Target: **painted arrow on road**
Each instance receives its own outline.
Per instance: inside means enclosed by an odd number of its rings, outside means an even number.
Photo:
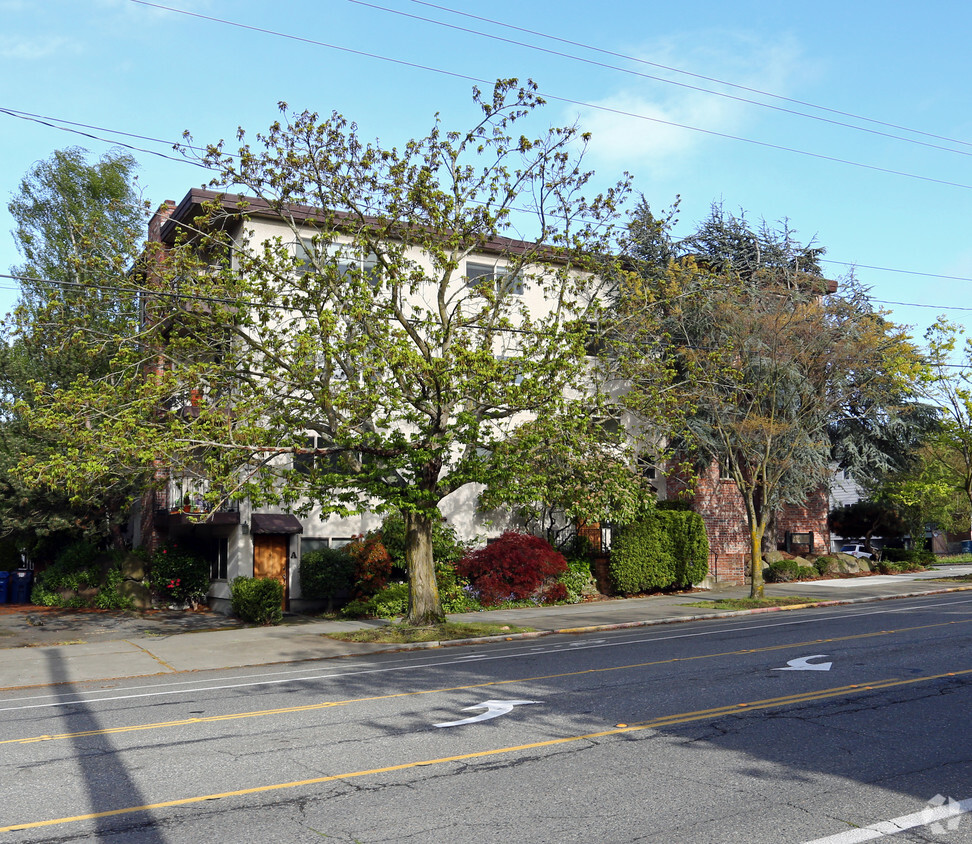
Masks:
[[[463,725],[488,720],[509,713],[515,706],[541,703],[541,701],[525,700],[508,700],[504,701],[494,700],[489,700],[482,703],[467,707],[460,711],[468,711],[480,709],[485,709],[486,711],[478,715],[456,721],[439,723],[432,725],[438,728]]]
[[[829,671],[833,662],[819,663],[810,663],[809,660],[820,659],[824,658],[828,655],[813,655],[805,657],[797,658],[788,661],[787,666],[773,669],[772,670],[818,671]]]

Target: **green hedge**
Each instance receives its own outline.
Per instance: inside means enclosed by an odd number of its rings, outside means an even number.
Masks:
[[[882,559],[889,562],[918,564],[923,565],[932,564],[936,562],[936,557],[934,553],[927,549],[913,549],[885,548],[882,552]]]
[[[310,600],[328,601],[329,607],[337,596],[347,598],[355,581],[355,563],[347,552],[340,548],[324,547],[302,554],[300,565],[300,575],[301,597]]]
[[[654,510],[637,522],[621,529],[612,544],[609,567],[612,584],[617,592],[624,594],[671,588],[686,588],[701,581],[707,573],[709,547],[702,517],[695,513],[677,510]]]
[[[244,621],[265,626],[279,624],[282,620],[283,584],[274,578],[253,578],[239,575],[230,583],[232,612]]]

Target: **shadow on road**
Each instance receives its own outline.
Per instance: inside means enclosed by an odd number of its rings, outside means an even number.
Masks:
[[[88,735],[82,734],[105,729],[98,716],[85,702],[64,703],[60,708],[60,721],[63,733],[69,734],[80,779],[87,796],[87,805],[72,810],[80,815],[108,812],[119,808],[145,805],[146,799],[128,770],[120,752],[113,744],[110,736],[104,734]],[[137,841],[141,844],[152,844],[166,840],[153,825],[147,813],[130,817],[123,836],[126,841]],[[68,678],[63,656],[59,649],[45,649],[51,681],[67,689],[74,688]],[[102,840],[119,833],[117,818],[110,817],[94,818],[94,840]],[[61,806],[48,806],[47,812],[64,813],[71,810]],[[131,825],[133,818],[138,818],[135,830]]]

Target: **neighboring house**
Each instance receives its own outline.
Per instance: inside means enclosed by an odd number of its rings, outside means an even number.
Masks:
[[[296,611],[302,608],[298,564],[303,553],[325,546],[339,547],[380,525],[380,517],[370,512],[354,516],[322,518],[318,508],[300,517],[281,508],[255,508],[247,501],[229,503],[200,522],[193,515],[202,512],[201,494],[206,482],[203,478],[172,475],[166,467],[159,467],[160,489],[144,497],[140,503],[135,534],[136,544],[151,549],[165,542],[185,543],[208,558],[211,568],[210,604],[218,609],[229,609],[229,582],[238,575],[275,577],[285,585],[285,604]],[[696,485],[692,507],[704,517],[710,540],[710,582],[743,583],[747,576],[748,530],[741,500],[733,482],[720,477],[715,467]],[[512,291],[532,314],[547,307],[542,295],[518,279],[503,275],[502,259],[518,249],[517,241],[506,240],[485,246],[465,260],[461,273],[470,285],[481,279],[507,280],[516,286]],[[488,522],[476,507],[478,490],[468,484],[443,500],[439,510],[463,540],[497,535],[512,524],[503,514],[491,513]],[[813,496],[804,508],[785,507],[775,521],[778,541],[795,534],[802,541],[812,540],[814,551],[828,548],[830,539],[826,528],[827,502],[823,496]],[[169,200],[149,223],[149,241],[171,245],[180,226],[190,225],[200,213],[202,204],[218,194],[195,188],[177,205]],[[247,209],[252,245],[279,234],[287,239],[291,233],[273,211],[252,200]],[[680,494],[680,486],[650,465],[644,470],[661,499]],[[192,396],[187,406],[176,410],[191,419],[196,401]],[[295,456],[293,468],[299,471],[301,455]],[[299,259],[301,242],[293,244]],[[297,218],[301,210],[288,209]]]

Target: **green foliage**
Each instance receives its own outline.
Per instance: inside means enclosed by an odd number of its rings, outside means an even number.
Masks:
[[[597,590],[591,570],[590,562],[587,558],[567,557],[568,568],[559,576],[559,580],[566,590],[568,603],[579,603],[585,596],[596,594]]]
[[[626,526],[618,532],[612,543],[609,567],[612,584],[616,592],[623,594],[631,594],[667,588],[675,582],[676,564],[669,547],[668,536],[663,521],[654,514],[649,513],[636,522]]]
[[[675,566],[674,584],[675,588],[686,588],[702,581],[708,573],[709,544],[703,519],[697,512],[662,510],[657,512],[657,516],[662,520],[668,537]]]
[[[5,530],[39,563],[52,559],[49,548],[84,536],[103,543],[110,536],[116,548],[122,547],[121,525],[138,484],[98,484],[76,496],[62,483],[42,484],[27,467],[65,454],[73,443],[62,431],[29,428],[36,392],[67,388],[79,378],[99,380],[112,371],[111,359],[118,350],[118,338],[138,328],[137,295],[120,283],[134,263],[144,230],[145,211],[135,186],[135,160],[114,149],[91,163],[85,150],[68,147],[33,165],[7,207],[15,224],[14,239],[25,262],[10,271],[21,278],[18,305],[3,325],[0,346],[0,517]]]
[[[121,569],[118,565],[113,565],[108,571],[98,593],[95,604],[100,609],[131,610],[135,608],[134,601],[131,597],[123,596],[120,592],[120,588],[125,579]]]
[[[930,565],[936,563],[936,556],[931,550],[925,549],[913,549],[887,548],[882,551],[882,560],[891,563],[902,563],[911,564],[918,566]]]
[[[433,521],[431,538],[433,555],[436,564],[453,564],[462,558],[467,549],[467,545],[458,539],[455,529],[442,518]],[[394,565],[403,569],[407,569],[405,558],[406,544],[405,522],[400,514],[395,513],[385,517],[380,530],[381,541],[391,557]]]
[[[648,511],[639,521],[623,528],[615,539],[611,551],[609,569],[614,589],[623,594],[671,588],[686,588],[703,580],[707,573],[709,548],[703,520],[697,513],[678,510]]]
[[[407,583],[393,583],[387,585],[380,591],[367,599],[357,599],[350,602],[343,608],[342,615],[353,618],[364,617],[390,618],[403,616],[407,613],[409,594],[409,588]]]
[[[31,591],[31,602],[38,605],[77,608],[94,606],[103,609],[134,609],[134,604],[132,600],[121,595],[119,589],[124,579],[117,560],[110,560],[95,546],[87,542],[79,541],[66,547],[52,564],[38,574]]]
[[[800,566],[796,560],[785,559],[770,564],[764,572],[764,580],[769,583],[783,583],[798,580],[804,573],[804,569]]]
[[[350,592],[355,580],[355,570],[354,561],[344,549],[323,547],[302,554],[299,571],[302,598],[313,600],[325,600],[330,602],[341,593]]]
[[[832,556],[819,556],[814,561],[814,568],[819,576],[823,576],[827,574],[831,565],[837,563],[837,558]]]
[[[245,622],[263,626],[276,625],[282,621],[283,584],[273,578],[257,578],[238,576],[230,582],[232,612]]]
[[[99,550],[88,542],[77,542],[66,547],[54,562],[37,575],[32,588],[31,601],[36,604],[46,606],[69,606],[78,607],[87,605],[89,600],[76,594],[83,590],[91,590],[99,585],[101,578],[100,566],[97,561]]]
[[[210,586],[210,567],[207,562],[182,546],[171,544],[164,547],[155,552],[149,561],[147,574],[149,586],[157,600],[163,604],[192,605],[204,603]]]

